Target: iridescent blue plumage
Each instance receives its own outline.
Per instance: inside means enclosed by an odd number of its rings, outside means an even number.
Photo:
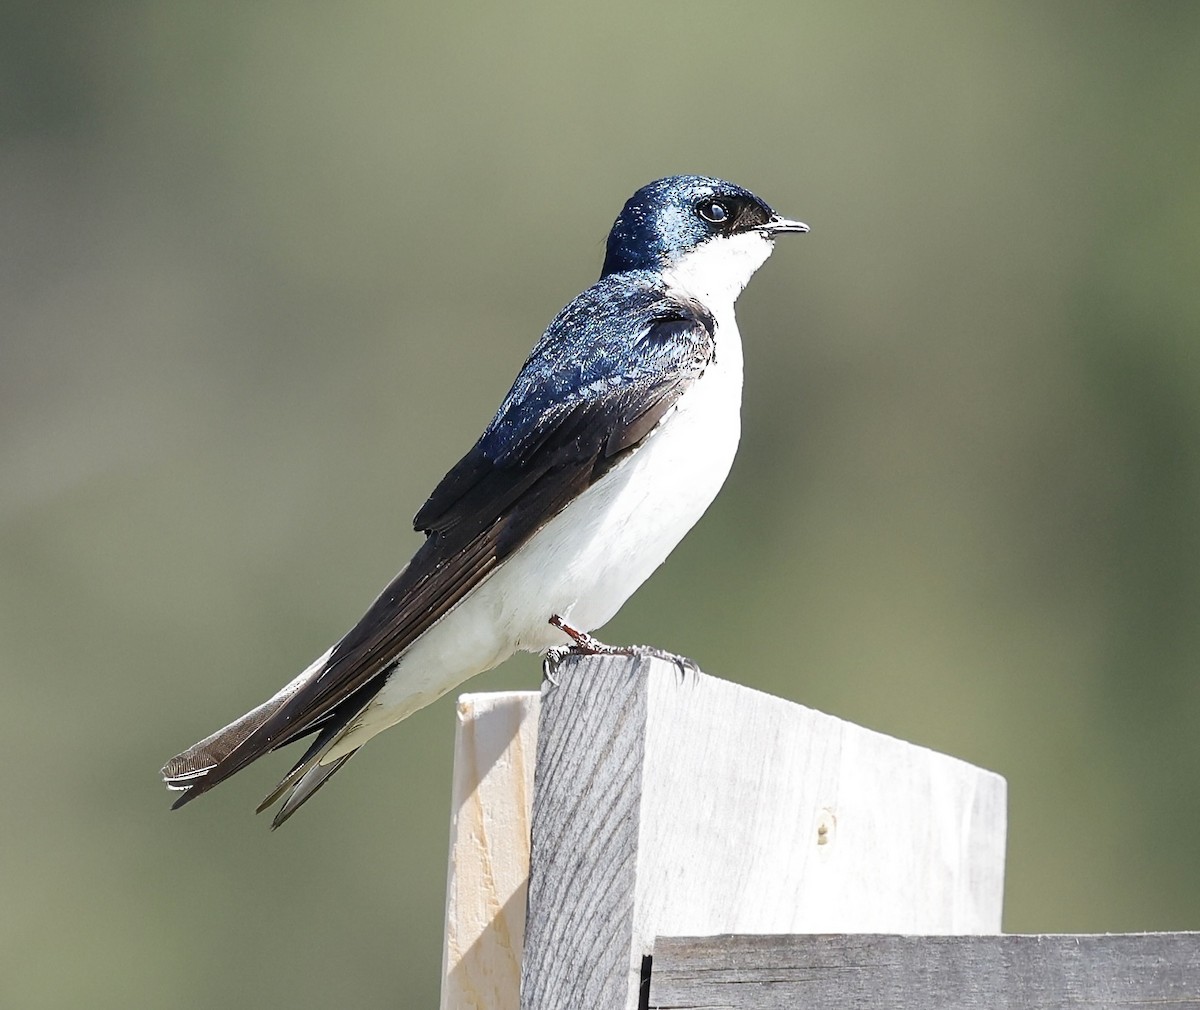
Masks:
[[[647,270],[607,275],[568,304],[552,322],[531,353],[480,442],[480,449],[496,464],[505,465],[521,455],[529,441],[583,402],[627,399],[619,394],[655,385],[680,371],[701,368],[711,352],[713,322],[705,309],[693,301],[666,294],[659,275]]]
[[[485,432],[461,461],[444,477],[413,521],[416,528],[442,539],[427,545],[431,550],[457,538],[470,538],[481,524],[495,524],[497,511],[521,497],[525,504],[504,519],[497,543],[501,557],[524,541],[531,522],[539,524],[601,476],[649,433],[686,389],[701,375],[714,354],[715,323],[706,309],[688,297],[668,290],[657,272],[637,271],[605,276],[566,305],[543,334]]]

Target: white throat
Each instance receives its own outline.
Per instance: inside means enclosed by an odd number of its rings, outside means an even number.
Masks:
[[[754,231],[727,237],[712,238],[683,255],[664,271],[664,278],[669,285],[683,290],[714,310],[731,306],[752,276],[771,254],[774,246],[773,239],[765,233]]]

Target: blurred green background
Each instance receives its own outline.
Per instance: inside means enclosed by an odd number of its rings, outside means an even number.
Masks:
[[[743,448],[725,491],[695,532],[604,633],[612,641],[650,641],[697,657],[705,669],[997,770],[1010,781],[1008,931],[1112,931],[1200,928],[1200,347],[1200,4],[990,2],[534,5],[354,3],[5,4],[0,18],[0,740],[0,1003],[7,1007],[432,1006],[437,1001],[454,695],[377,741],[300,816],[274,835],[251,810],[289,760],[263,763],[176,815],[156,774],[161,761],[276,690],[344,631],[417,545],[409,517],[486,422],[541,328],[598,273],[606,231],[627,195],[649,179],[684,170],[728,176],[814,229],[781,245],[740,302],[747,361]],[[470,684],[470,690],[537,687],[538,664],[526,656]]]

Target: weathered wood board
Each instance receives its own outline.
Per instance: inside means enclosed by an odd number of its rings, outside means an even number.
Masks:
[[[658,938],[653,958],[648,999],[649,1010],[674,1010],[703,1007],[708,1010],[880,1010],[1096,1010],[1127,1010],[1131,1007],[1165,1006],[1175,1010],[1200,1009],[1200,933],[1162,933],[1158,934],[945,936],[849,935],[722,936]]]

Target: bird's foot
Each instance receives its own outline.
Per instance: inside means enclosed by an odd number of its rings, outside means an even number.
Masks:
[[[689,674],[698,675],[700,671],[698,664],[692,659],[656,647],[643,645],[614,646],[601,642],[593,636],[571,626],[560,616],[556,614],[551,616],[548,623],[562,631],[573,640],[571,645],[553,647],[547,650],[543,668],[544,675],[555,684],[550,672],[568,654],[642,656],[663,660],[676,666],[680,674],[681,682],[686,681]]]
[[[628,654],[648,657],[658,659],[672,664],[677,668],[681,684],[687,681],[689,675],[698,679],[700,672],[700,668],[696,661],[688,657],[665,650],[657,647],[645,645],[633,645],[626,648]]]

